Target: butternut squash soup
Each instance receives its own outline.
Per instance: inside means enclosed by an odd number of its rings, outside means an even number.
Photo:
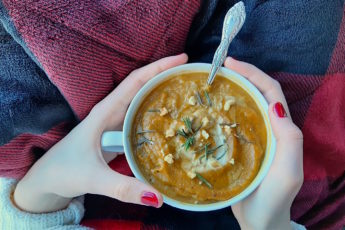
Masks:
[[[207,73],[185,73],[167,80],[154,89],[144,100],[137,112],[132,131],[132,148],[139,168],[146,179],[162,193],[172,198],[189,203],[210,203],[229,199],[243,191],[252,181],[259,171],[265,152],[267,135],[264,121],[260,111],[255,102],[247,92],[230,80],[218,75],[211,86],[207,86]]]

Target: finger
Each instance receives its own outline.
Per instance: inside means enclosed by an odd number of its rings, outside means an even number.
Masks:
[[[269,105],[269,115],[273,131],[278,143],[282,142],[284,143],[294,141],[303,140],[303,136],[302,133],[298,127],[293,123],[291,119],[289,119],[284,106],[281,102],[274,102]]]
[[[123,81],[121,83],[113,92],[104,99],[104,103],[110,106],[117,104],[119,105],[118,108],[122,108],[127,109],[127,107],[132,100],[135,95],[145,83],[151,79],[158,74],[166,70],[179,65],[186,63],[188,59],[188,57],[185,53],[176,56],[172,56],[164,58],[145,66],[134,71]]]
[[[277,141],[276,154],[272,168],[273,172],[285,175],[287,184],[292,185],[300,186],[303,179],[303,135],[301,131],[287,116],[281,103],[279,102],[269,104],[269,115],[273,131]]]
[[[94,180],[92,192],[96,194],[104,195],[127,203],[131,203],[143,205],[150,206],[158,208],[162,206],[163,202],[162,195],[155,189],[151,186],[144,183],[135,178],[122,175],[110,169],[106,169],[97,175]]]
[[[282,102],[286,107],[287,105],[284,95],[278,82],[263,72],[253,65],[244,62],[238,61],[230,57],[227,57],[224,66],[233,70],[246,78],[256,86],[261,92],[269,103],[273,102],[278,101]],[[289,114],[289,111],[286,112]]]

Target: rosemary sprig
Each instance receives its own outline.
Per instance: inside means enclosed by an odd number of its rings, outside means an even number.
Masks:
[[[238,127],[236,126],[240,124],[239,123],[219,123],[220,126],[230,126],[228,127],[233,128]]]
[[[225,144],[220,144],[220,145],[214,148],[207,150],[212,153],[216,151],[218,149],[224,145]]]
[[[210,149],[209,150],[207,145],[205,145],[205,156],[207,161],[209,155],[213,153],[218,149],[224,145],[225,144],[222,144],[214,148]]]
[[[195,140],[194,136],[190,136],[192,137],[188,137],[186,141],[183,145],[184,146],[186,151],[191,147],[189,146],[192,146],[194,144]]]
[[[160,109],[149,109],[148,112],[160,112]]]
[[[193,131],[194,133],[194,134],[198,132],[202,126],[202,124],[200,124],[200,126]]]
[[[188,134],[184,131],[184,129],[180,130],[177,130],[177,134],[187,139],[188,138]]]
[[[137,134],[139,134],[152,133],[156,131],[152,130],[141,130],[143,131],[138,131]]]
[[[240,135],[236,134],[234,134],[235,137],[247,143],[252,144],[253,144],[253,142],[248,140],[244,137]]]
[[[215,159],[218,160],[219,160],[224,157],[227,152],[227,150],[225,150],[222,154],[221,156],[220,154],[220,156]]]
[[[198,91],[196,93],[197,100],[199,104],[200,105],[204,105],[202,101],[201,97]]]
[[[148,143],[152,145],[154,142],[153,141],[146,138],[147,137],[143,137],[138,141],[137,146],[140,146],[144,144],[144,143]]]
[[[225,144],[221,144],[216,147],[208,150],[209,155],[210,154],[213,153],[218,149],[224,145]]]
[[[184,131],[184,129],[180,130],[179,131],[178,129],[177,134],[185,138],[186,140],[184,144],[181,146],[184,146],[186,151],[194,144],[195,140],[194,134],[190,136]]]
[[[186,140],[186,142],[182,145],[184,146],[186,151],[193,145],[195,141],[195,137],[196,133],[200,130],[201,126],[201,124],[197,129],[193,130],[192,125],[192,124],[191,120],[187,117],[186,117],[182,119],[184,121],[185,125],[188,130],[188,133],[186,133],[184,129],[180,130],[177,131],[177,134],[185,138]]]
[[[212,106],[212,102],[209,96],[209,95],[205,89],[204,93],[208,103],[211,108]]]
[[[201,155],[203,156],[199,157],[199,161],[201,165],[202,160],[205,156],[206,155]]]
[[[194,133],[192,127],[192,123],[190,119],[191,118],[186,117],[182,119],[185,124],[186,128],[187,128],[188,132],[193,134]]]
[[[204,147],[206,160],[208,160],[208,156],[209,154],[208,149],[208,145],[204,145],[206,146]]]
[[[193,153],[197,153],[203,151],[205,148],[205,146],[201,148],[193,152]],[[207,143],[209,144],[205,144],[209,146],[211,144]]]
[[[210,182],[209,182],[203,177],[198,173],[196,173],[197,178],[208,187],[211,189],[213,188],[213,187]]]

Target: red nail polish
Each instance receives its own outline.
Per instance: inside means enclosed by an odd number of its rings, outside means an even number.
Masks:
[[[286,117],[287,117],[287,114],[283,106],[280,102],[278,102],[274,104],[273,109],[274,113],[279,117],[281,118]]]
[[[156,207],[157,209],[158,205],[158,199],[156,195],[154,193],[150,192],[144,192],[141,197],[141,202],[146,205]]]

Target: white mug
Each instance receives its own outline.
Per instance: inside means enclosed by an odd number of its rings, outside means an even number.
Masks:
[[[101,139],[101,145],[103,150],[107,152],[124,152],[128,163],[134,175],[142,181],[149,184],[141,172],[137,164],[132,150],[131,137],[132,124],[138,109],[147,95],[159,85],[163,82],[180,74],[193,72],[194,73],[209,73],[211,66],[210,64],[200,63],[192,63],[178,66],[165,71],[159,74],[146,83],[135,96],[130,105],[126,114],[123,127],[123,131],[112,131],[104,132]],[[264,119],[267,136],[267,142],[265,155],[260,169],[257,175],[247,188],[237,195],[227,200],[206,204],[193,204],[180,201],[167,196],[163,194],[164,203],[180,209],[195,211],[207,211],[216,210],[230,206],[238,202],[246,197],[255,190],[265,177],[273,161],[276,149],[276,142],[268,116],[268,106],[267,102],[263,96],[255,86],[242,76],[231,70],[223,67],[219,69],[218,74],[224,76],[242,87],[254,100],[259,108]]]

